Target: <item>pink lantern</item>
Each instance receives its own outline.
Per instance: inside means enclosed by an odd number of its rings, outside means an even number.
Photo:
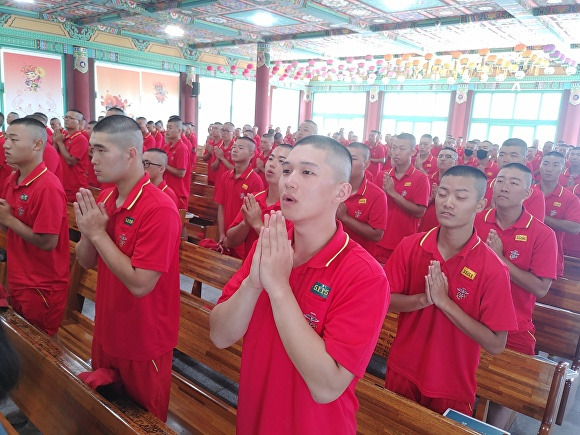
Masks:
[[[350,64],[351,63],[355,60],[354,59],[353,57],[348,57],[345,59],[346,63]]]
[[[211,71],[210,72],[214,70],[214,67],[212,65],[208,65],[207,67],[207,71]]]
[[[248,69],[246,70],[250,70],[254,69],[254,65],[251,63],[249,63],[246,68]]]
[[[295,61],[292,61],[291,65],[293,66],[291,67],[295,67],[294,68],[298,66],[298,61],[294,60]]]
[[[280,67],[281,65],[281,61],[278,60],[274,62],[274,64],[276,67]]]
[[[340,64],[339,66],[338,64],[338,70],[340,71],[344,70],[345,66],[344,64]]]
[[[384,62],[383,59],[380,59],[376,61],[376,65],[379,66],[383,65]]]
[[[369,61],[373,60],[373,56],[371,55],[366,55],[364,59],[367,61]]]
[[[315,60],[309,60],[308,64],[311,66],[315,66],[315,62],[316,64]]]
[[[335,60],[329,59],[326,61],[327,65],[331,66],[329,65],[333,65],[334,61]]]
[[[363,62],[359,62],[358,65],[359,68],[363,68],[365,67],[365,63]]]
[[[277,73],[279,71],[279,67],[275,66],[272,68],[272,72],[275,73]]]

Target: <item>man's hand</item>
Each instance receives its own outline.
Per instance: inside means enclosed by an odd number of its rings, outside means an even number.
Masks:
[[[289,284],[289,278],[293,264],[293,250],[287,233],[285,220],[280,210],[269,215],[264,215],[264,228],[262,229],[258,244],[261,244],[260,281],[267,292],[272,296],[277,292],[282,291],[291,291]]]
[[[76,194],[77,201],[73,204],[75,212],[76,222],[80,232],[93,243],[96,238],[103,235],[108,236],[106,229],[109,218],[103,203],[97,204],[90,190],[82,188]]]
[[[433,202],[436,195],[437,194],[438,186],[436,183],[433,183],[432,186],[429,199],[429,203]]]
[[[496,231],[497,230],[491,229],[486,240],[486,244],[501,258],[503,258],[503,244],[499,236]]]
[[[447,278],[442,271],[438,261],[432,260],[428,269],[428,273],[426,277],[426,293],[428,302],[432,303],[440,309],[443,305],[450,300],[448,294],[448,282]]]
[[[385,174],[383,180],[383,182],[382,187],[386,194],[390,196],[391,196],[396,192],[394,184],[394,182],[389,174]]]
[[[265,166],[264,162],[260,159],[257,159],[256,162],[256,169],[262,172],[265,172]]]
[[[222,149],[217,147],[214,149],[214,153],[215,155],[218,159],[222,159],[224,155],[224,153]]]
[[[4,226],[8,227],[9,221],[14,218],[11,207],[5,199],[0,199],[0,224]]]
[[[208,154],[213,154],[214,150],[214,147],[206,142],[205,149],[206,150]]]
[[[348,211],[346,206],[343,201],[342,203],[340,203],[337,209],[336,216],[336,218],[340,220],[341,222],[347,215],[348,217]]]
[[[246,224],[259,232],[259,228],[262,226],[262,222],[261,209],[255,198],[253,194],[248,194],[244,199],[241,209]]]

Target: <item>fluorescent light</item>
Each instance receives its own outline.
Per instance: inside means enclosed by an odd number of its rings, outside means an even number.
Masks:
[[[34,0],[16,0],[17,2],[22,3],[33,4],[34,2]]]
[[[263,11],[259,11],[249,18],[249,20],[258,26],[263,27],[269,27],[275,24],[277,18],[271,14]]]
[[[184,34],[184,30],[177,26],[171,25],[167,25],[164,32],[171,36],[176,37],[182,37]]]

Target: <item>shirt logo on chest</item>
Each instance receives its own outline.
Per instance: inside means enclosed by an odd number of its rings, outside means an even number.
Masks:
[[[29,197],[27,194],[23,194],[20,196],[20,200],[23,201],[27,201]]]
[[[550,212],[550,216],[553,217],[557,215],[557,210],[551,210]]]
[[[515,241],[517,241],[526,242],[527,240],[527,235],[516,235],[515,237]]]
[[[457,288],[456,298],[459,300],[461,300],[466,299],[469,294],[469,292],[464,288]]]
[[[407,196],[407,192],[408,191],[404,190],[401,192],[401,196],[405,197]]]
[[[319,282],[315,282],[310,291],[312,293],[321,297],[326,300],[331,289],[330,287]]]
[[[475,277],[477,273],[467,267],[464,267],[461,272],[461,274],[471,280],[474,280]]]
[[[124,224],[128,226],[132,226],[134,222],[134,218],[130,217],[126,217],[124,221]]]
[[[358,219],[361,215],[363,213],[359,210],[356,210],[354,214],[354,217]]]
[[[410,187],[412,184],[412,182],[405,182],[404,185],[404,187]]]
[[[561,203],[559,202],[555,202],[552,204],[556,207],[561,207]]]
[[[22,207],[18,207],[18,212],[19,216],[23,216],[25,212],[25,209]]]
[[[127,240],[127,238],[125,234],[121,234],[120,236],[119,234],[119,245],[120,247],[124,246]]]
[[[513,250],[511,251],[509,256],[510,260],[514,260],[518,258],[520,254],[518,250]]]
[[[362,198],[358,200],[358,203],[361,204],[366,204],[367,200],[366,198]]]

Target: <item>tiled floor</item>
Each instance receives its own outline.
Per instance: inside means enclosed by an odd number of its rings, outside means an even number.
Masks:
[[[550,434],[557,435],[576,435],[580,434],[580,394],[577,393],[572,407],[566,416],[562,426],[554,425]],[[540,426],[540,422],[524,415],[519,414],[514,423],[510,429],[511,435],[524,435],[537,434]],[[222,292],[206,285],[202,285],[202,296],[204,299],[215,303]],[[0,403],[0,413],[13,417],[17,414],[18,410],[14,403],[8,400],[4,403]],[[38,435],[40,433],[30,422],[17,431],[23,435]],[[187,291],[191,291],[193,281],[185,276],[181,276],[181,288]],[[89,303],[85,303],[83,313],[89,317],[94,318],[94,306]],[[226,393],[231,395],[231,391],[225,391],[224,394]],[[580,378],[575,381],[580,383]],[[231,400],[236,399],[232,395]]]

